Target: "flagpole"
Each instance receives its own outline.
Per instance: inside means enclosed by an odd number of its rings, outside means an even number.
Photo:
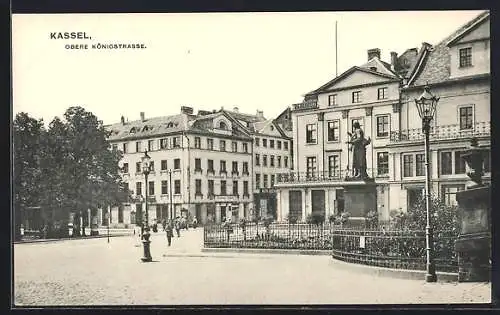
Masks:
[[[337,21],[335,21],[335,75],[337,78],[338,74],[338,57],[337,40]]]

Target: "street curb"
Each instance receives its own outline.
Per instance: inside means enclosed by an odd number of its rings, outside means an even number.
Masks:
[[[374,266],[370,266],[366,265],[351,263],[336,259],[332,257],[331,264],[344,270],[349,271],[362,273],[384,277],[388,277],[400,279],[414,280],[418,280],[425,281],[426,271],[420,270],[397,269]],[[441,272],[436,272],[438,282],[458,282],[458,274]]]
[[[99,235],[95,236],[91,236],[83,237],[71,238],[51,239],[37,239],[21,241],[16,241],[12,243],[16,244],[30,244],[39,243],[56,242],[60,241],[77,240],[83,240],[101,238],[106,238],[109,236],[107,235]],[[132,233],[128,233],[126,234],[110,234],[109,237],[113,237],[130,236],[135,235]]]
[[[395,269],[351,263],[345,262],[331,257],[330,264],[347,271],[392,278],[412,280],[418,280],[425,281],[426,272],[419,270]],[[201,252],[219,252],[226,253],[230,252],[237,253],[272,254],[283,254],[306,255],[316,255],[331,256],[331,251],[327,250],[296,250],[274,249],[258,249],[236,248],[202,248]],[[438,282],[458,282],[458,274],[452,273],[436,272],[437,276]]]
[[[204,252],[224,252],[222,253],[229,252],[244,253],[267,254],[285,254],[306,255],[331,255],[331,251],[327,250],[301,250],[293,249],[289,250],[285,249],[264,249],[242,248],[202,248],[201,251]]]

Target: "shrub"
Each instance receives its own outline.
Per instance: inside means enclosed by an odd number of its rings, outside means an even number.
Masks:
[[[241,218],[239,221],[239,226],[244,229],[245,228],[247,223],[245,218]]]
[[[331,214],[328,219],[329,221],[329,223],[335,223],[336,219],[336,215],[332,214]]]
[[[323,223],[325,219],[325,217],[323,214],[319,213],[313,213],[309,215],[308,215],[306,219],[306,221],[308,224],[312,224],[319,225]]]
[[[378,212],[371,210],[365,214],[365,222],[367,227],[370,228],[376,227],[378,222]]]
[[[299,219],[295,216],[289,216],[291,215],[287,216],[287,221],[291,224],[296,224],[298,220]]]
[[[262,222],[265,227],[268,228],[270,225],[274,220],[275,219],[271,216],[266,216],[262,218]]]

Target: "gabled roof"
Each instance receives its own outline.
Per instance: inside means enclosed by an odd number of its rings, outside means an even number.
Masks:
[[[307,95],[316,94],[327,90],[327,88],[342,80],[347,77],[351,74],[356,71],[361,71],[367,73],[373,74],[379,76],[389,79],[394,80],[398,80],[399,78],[394,74],[389,74],[383,73],[362,67],[356,66],[354,66],[347,70],[337,77],[331,80],[317,89],[310,92],[305,95]]]
[[[375,66],[377,70],[376,72],[381,73],[392,76],[398,77],[398,76],[391,68],[391,64],[388,63],[381,60],[377,57],[373,57],[375,58],[371,58],[368,62],[361,66],[359,67],[371,70],[370,68],[374,66]]]
[[[416,85],[414,86],[419,86],[427,84],[434,84],[448,80],[450,76],[450,66],[449,42],[468,33],[483,21],[489,16],[489,12],[487,11],[480,14],[475,18],[465,24],[435,46],[433,48],[430,44],[424,43],[419,54],[418,60],[411,72],[410,78],[406,86]]]
[[[157,117],[147,119],[143,121],[141,120],[137,120],[129,122],[111,124],[106,127],[111,133],[107,140],[115,140],[130,137],[144,137],[151,135],[180,132],[186,130],[187,130],[189,117],[185,113],[176,115]]]
[[[453,34],[446,44],[447,46],[451,46],[473,30],[481,23],[487,18],[491,15],[490,14],[489,11],[484,11],[486,12],[483,12],[474,19],[470,21],[464,25]]]

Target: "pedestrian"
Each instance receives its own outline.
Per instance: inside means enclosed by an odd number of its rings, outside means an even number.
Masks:
[[[163,218],[161,223],[162,225],[163,231],[166,231],[166,228],[167,222],[165,218]]]
[[[180,219],[181,218],[177,217],[174,224],[177,235],[177,237],[180,237],[180,233],[181,225]]]
[[[192,225],[193,223],[193,228],[196,229],[197,225],[197,219],[195,216],[193,219]]]
[[[173,227],[172,220],[169,220],[168,224],[165,220],[165,226],[164,230],[166,231],[166,235],[168,243],[168,246],[171,246],[171,242],[173,235]]]

